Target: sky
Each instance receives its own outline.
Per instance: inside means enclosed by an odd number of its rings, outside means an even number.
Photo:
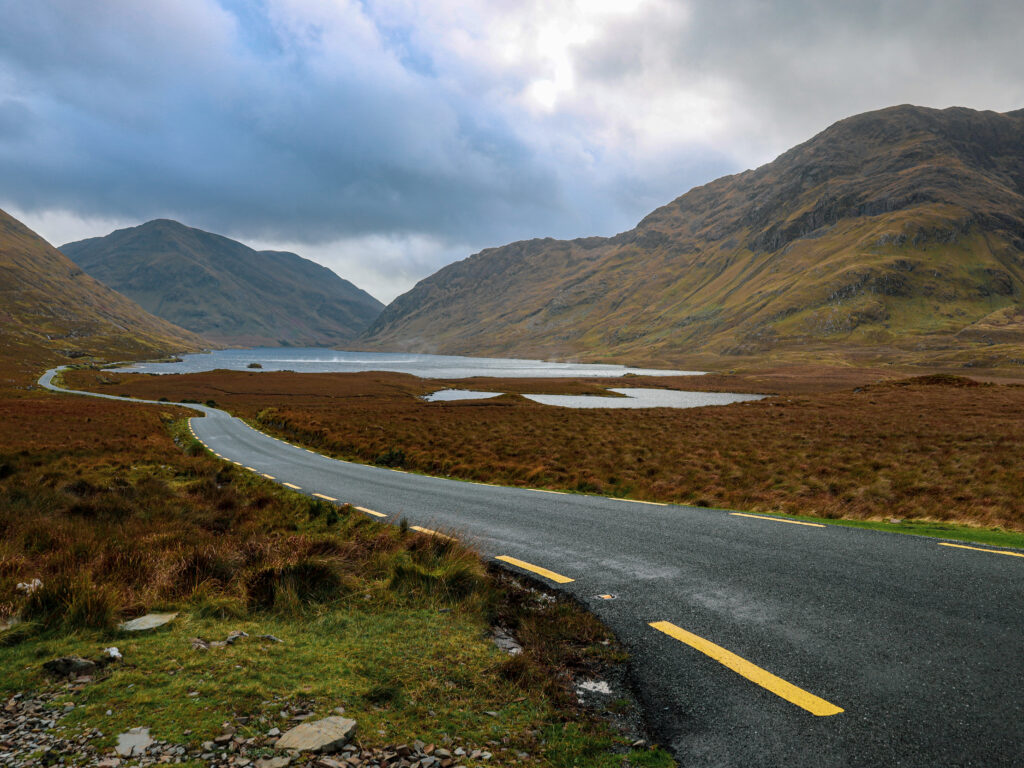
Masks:
[[[0,0],[0,206],[56,245],[163,217],[229,236],[254,247],[291,250],[325,265],[387,303],[441,266],[485,248],[525,238],[608,235],[631,228],[649,211],[714,178],[758,166],[845,116],[902,103],[1008,111],[1024,107],[1024,3],[1014,0],[478,0]]]

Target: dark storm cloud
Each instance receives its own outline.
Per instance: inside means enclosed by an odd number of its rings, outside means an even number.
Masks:
[[[555,177],[499,118],[482,114],[442,84],[406,67],[366,28],[325,41],[323,28],[283,29],[290,37],[273,43],[266,23],[252,39],[243,20],[207,2],[168,3],[71,3],[9,4],[0,31],[0,91],[12,94],[0,103],[0,197],[16,199],[21,207],[66,208],[84,214],[143,218],[165,210],[195,223],[271,236],[322,238],[371,232],[425,232],[466,237],[515,230],[536,221],[553,223],[561,207]]]
[[[478,0],[115,0],[0,1],[0,204],[65,222],[62,233],[93,221],[131,223],[163,215],[246,240],[309,249],[341,272],[358,267],[386,298],[457,255],[522,237],[609,234],[630,227],[651,209],[714,177],[761,163],[850,114],[900,103],[1006,110],[1024,107],[1024,2],[1004,0],[849,1],[764,0]]]

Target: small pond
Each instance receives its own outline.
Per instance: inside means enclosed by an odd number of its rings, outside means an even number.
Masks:
[[[590,395],[563,395],[523,394],[526,398],[545,405],[575,408],[625,408],[629,409],[652,408],[691,408],[759,400],[767,395],[712,392],[699,392],[644,388],[612,388],[608,390],[624,397],[610,397]],[[502,393],[448,389],[436,392],[423,398],[432,402],[491,398]]]

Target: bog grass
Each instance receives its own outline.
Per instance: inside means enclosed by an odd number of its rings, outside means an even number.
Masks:
[[[536,599],[500,574],[490,573],[476,554],[458,542],[376,522],[356,510],[300,495],[197,450],[179,410],[58,396],[0,401],[0,617],[18,615],[23,622],[0,634],[0,695],[52,686],[40,665],[51,658],[74,653],[96,658],[103,647],[117,645],[125,661],[108,667],[93,683],[65,692],[75,709],[62,721],[75,729],[99,728],[108,737],[136,725],[148,725],[156,738],[196,744],[219,734],[222,723],[243,715],[253,717],[251,728],[283,726],[280,709],[299,703],[326,717],[338,705],[360,722],[360,741],[370,746],[421,739],[439,741],[446,734],[464,744],[500,743],[490,751],[530,752],[536,765],[672,764],[663,751],[631,751],[617,731],[593,714],[580,710],[571,693],[571,681],[624,659],[605,629],[591,616],[564,599]],[[149,611],[180,611],[169,626],[139,635],[118,630],[119,621]],[[512,658],[495,648],[488,634],[496,621],[518,633],[527,650]],[[233,629],[248,632],[249,638],[204,652],[192,648],[191,637],[222,641]],[[27,596],[15,587],[36,577],[44,586]],[[283,644],[258,639],[270,633]]]
[[[144,397],[207,397],[216,391],[219,402],[263,430],[337,457],[467,480],[731,509],[883,524],[892,517],[913,522],[917,532],[1021,543],[1015,536],[1024,530],[1024,386],[1013,382],[984,383],[966,377],[852,369],[787,369],[706,377],[629,379],[630,385],[774,394],[766,400],[695,409],[579,410],[543,406],[516,396],[458,403],[424,403],[419,395],[453,384],[393,374],[314,374],[215,372],[182,376],[120,376],[116,385]],[[601,386],[621,386],[624,380],[538,381],[477,379],[460,385],[497,391],[593,392]],[[104,391],[84,371],[72,382]]]

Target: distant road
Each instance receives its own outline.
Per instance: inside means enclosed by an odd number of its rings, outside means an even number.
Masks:
[[[333,460],[265,435],[218,409],[183,403],[206,416],[190,420],[196,436],[221,457],[304,493],[358,506],[369,514],[466,537],[487,556],[500,558],[513,570],[522,568],[579,598],[615,632],[631,654],[637,691],[660,743],[673,751],[682,766],[902,766],[1024,766],[1024,552],[899,534],[780,520],[742,513],[473,484]],[[51,390],[52,370],[39,380]]]

